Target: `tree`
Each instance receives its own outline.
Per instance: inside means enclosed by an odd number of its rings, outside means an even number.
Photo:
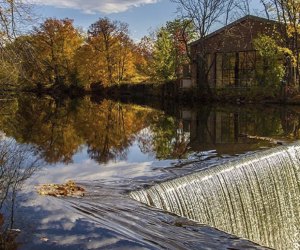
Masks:
[[[158,33],[157,35],[157,39],[154,45],[153,58],[153,62],[154,74],[156,74],[152,77],[157,80],[164,81],[168,81],[172,80],[176,78],[175,69],[175,59],[174,61],[175,53],[175,49],[173,45],[172,41],[169,35],[169,33],[165,28],[161,28]]]
[[[45,21],[39,28],[35,28],[32,37],[32,44],[35,55],[35,63],[40,65],[39,75],[37,79],[32,79],[38,82],[47,83],[54,86],[54,87],[65,86],[76,84],[76,70],[74,62],[74,57],[77,50],[82,44],[83,41],[79,31],[74,28],[73,24],[73,20],[67,19],[59,20],[50,18]]]
[[[99,74],[99,79],[103,84],[110,85],[114,83],[119,83],[131,75],[133,70],[132,58],[132,54],[133,42],[129,36],[128,24],[116,21],[112,21],[107,18],[100,18],[98,21],[91,25],[88,31],[88,44],[93,52],[94,59],[90,59],[97,65],[100,70],[101,67],[101,74]]]
[[[41,75],[42,61],[38,61],[37,51],[35,49],[33,45],[33,40],[34,40],[33,36],[29,35],[22,35],[24,36],[19,36],[11,43],[6,46],[11,51],[17,53],[19,61],[18,64],[18,70],[16,73],[15,85],[18,85],[23,88],[32,88],[36,87],[37,81],[41,81]]]
[[[286,74],[286,58],[293,58],[291,50],[278,46],[275,40],[265,35],[262,35],[254,40],[254,46],[257,51],[260,58],[257,66],[256,64],[256,77],[261,86],[261,87],[265,88],[268,93],[272,95],[278,94],[281,84],[281,82],[284,78]]]
[[[214,27],[220,23],[227,24],[230,16],[237,5],[237,0],[170,0],[177,4],[181,13],[182,18],[191,20],[193,23],[199,39],[203,39],[211,32]],[[198,82],[204,85],[198,85],[210,92],[208,81],[208,74],[210,70],[210,67],[206,65],[206,49],[204,44],[200,45],[202,47],[197,55],[198,56],[192,55],[190,51],[188,53],[192,63],[194,63],[199,70],[198,71],[203,73],[198,76]]]
[[[127,33],[121,32],[117,43],[117,49],[116,53],[117,65],[116,67],[117,71],[117,83],[119,83],[130,80],[135,74],[134,53],[134,44],[132,40]]]
[[[0,43],[2,48],[4,47],[7,42],[12,40],[19,34],[21,25],[27,23],[32,18],[32,14],[29,5],[23,3],[25,2],[21,0],[4,0],[0,2],[0,10],[1,8],[0,15]]]
[[[20,70],[19,57],[18,51],[15,51],[13,47],[8,47],[8,44],[12,42],[19,34],[22,27],[20,26],[27,24],[31,20],[32,16],[29,6],[25,4],[20,0],[5,0],[0,2],[0,66],[0,79],[1,85],[9,86],[14,85],[17,83]]]
[[[203,38],[210,32],[214,25],[218,24],[222,19],[224,24],[228,23],[230,15],[236,5],[235,0],[170,0],[178,5],[182,15],[182,17],[190,19],[194,24],[198,33],[199,38]]]
[[[299,43],[300,27],[299,22],[300,24],[300,14],[299,16],[300,8],[300,2],[297,0],[261,0],[267,17],[277,20],[281,24],[280,28],[280,34],[283,41],[284,46],[290,49],[293,53],[294,58],[296,58],[296,75],[289,74],[289,79],[287,79],[289,83],[295,82],[297,76],[299,83],[300,88],[300,69],[299,71],[300,66]],[[292,63],[290,60],[289,64],[291,65]]]
[[[135,61],[136,74],[137,74],[144,80],[148,80],[154,75],[153,70],[154,70],[152,66],[153,58],[154,45],[155,41],[149,36],[144,36],[136,46],[134,51]]]
[[[154,79],[165,81],[174,80],[182,75],[182,66],[189,63],[187,44],[195,38],[195,34],[193,25],[190,20],[185,20],[175,19],[175,20],[167,22],[165,26],[161,27],[156,34],[156,39],[153,44],[153,57],[152,55],[154,71],[153,69]]]
[[[42,162],[38,160],[38,156],[33,153],[32,146],[28,145],[23,145],[17,144],[13,139],[1,140],[0,145],[0,200],[0,248],[12,250],[20,248],[20,244],[17,240],[17,234],[11,233],[11,228],[15,228],[15,220],[17,204],[17,198],[26,180],[32,176]]]
[[[194,40],[198,36],[195,32],[195,27],[190,19],[176,19],[172,21],[168,21],[166,24],[166,29],[170,34],[174,49],[174,57],[175,69],[175,73],[177,77],[181,75],[182,73],[182,66],[189,63],[189,58],[188,47],[187,45]]]

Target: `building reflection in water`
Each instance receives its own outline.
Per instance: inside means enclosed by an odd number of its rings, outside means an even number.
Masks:
[[[220,154],[228,154],[232,155],[242,153],[262,147],[269,146],[278,140],[290,140],[299,139],[299,121],[300,113],[296,110],[291,110],[271,108],[263,110],[249,109],[239,109],[233,110],[233,108],[225,109],[205,107],[198,109],[182,109],[177,112],[180,119],[177,132],[189,140],[189,146],[191,151],[196,152],[215,150]]]

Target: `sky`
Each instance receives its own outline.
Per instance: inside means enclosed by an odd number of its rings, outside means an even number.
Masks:
[[[68,18],[73,19],[76,27],[80,27],[87,31],[89,26],[100,18],[107,17],[112,20],[116,20],[128,23],[131,35],[132,38],[137,41],[145,35],[148,35],[150,32],[163,25],[168,21],[175,19],[177,15],[176,10],[177,6],[169,0],[27,0],[29,3],[34,4],[34,10],[37,15],[41,17],[40,21],[48,17],[54,17],[59,19],[64,18]]]

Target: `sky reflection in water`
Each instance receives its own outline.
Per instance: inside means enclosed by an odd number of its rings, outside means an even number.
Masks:
[[[232,238],[208,227],[194,229],[195,225],[184,220],[179,222],[177,217],[137,203],[128,198],[126,192],[133,189],[202,169],[230,158],[275,146],[267,140],[248,138],[244,135],[252,135],[280,140],[291,141],[299,139],[299,124],[300,110],[293,108],[263,107],[211,107],[203,106],[196,108],[178,107],[173,105],[156,109],[143,106],[124,104],[107,100],[100,102],[93,102],[88,98],[62,101],[58,102],[51,98],[38,98],[31,96],[25,96],[21,98],[3,103],[0,110],[0,121],[1,129],[8,138],[13,138],[21,145],[28,145],[31,153],[36,158],[40,158],[44,163],[39,164],[38,169],[18,191],[14,206],[14,222],[9,223],[10,209],[2,208],[1,212],[5,217],[8,224],[13,228],[21,229],[18,239],[23,249],[53,249],[59,246],[63,249],[136,248],[155,248],[177,246],[177,248],[206,247],[210,244],[215,247],[225,248],[232,245],[247,244],[243,241]],[[91,194],[81,200],[69,199],[65,200],[38,196],[34,189],[34,185],[48,183],[61,183],[72,178],[86,185]],[[182,238],[182,245],[178,239],[179,232]],[[148,230],[138,227],[139,223],[143,225]],[[90,213],[92,207],[94,212]]]

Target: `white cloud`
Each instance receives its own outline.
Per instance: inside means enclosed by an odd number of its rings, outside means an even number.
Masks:
[[[114,13],[123,12],[133,7],[138,7],[142,5],[148,4],[152,4],[156,3],[161,0],[27,0],[28,3],[40,5],[45,5],[63,8],[68,8],[81,10],[86,13],[95,13],[99,12],[107,14]]]

